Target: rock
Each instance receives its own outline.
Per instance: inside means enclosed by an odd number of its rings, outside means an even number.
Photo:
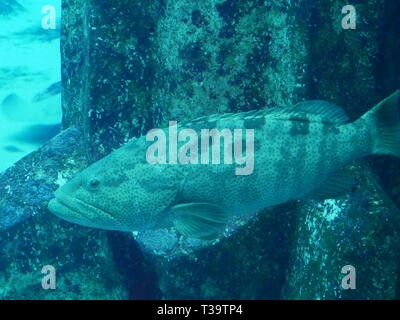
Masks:
[[[350,167],[350,171],[355,176],[358,187],[349,195],[342,199],[336,200],[332,199],[321,202],[308,202],[300,207],[296,230],[296,238],[287,272],[283,298],[292,299],[395,299],[398,286],[398,253],[400,249],[400,236],[398,232],[400,225],[399,209],[385,193],[376,177],[367,164]],[[356,290],[342,290],[342,280],[346,274],[341,273],[342,268],[347,265],[354,266],[356,273]]]
[[[55,299],[59,300],[78,299],[127,299],[129,295],[122,276],[116,270],[112,253],[105,232],[82,227],[62,221],[49,213],[41,213],[18,225],[8,229],[0,233],[0,252],[1,256],[0,271],[0,300],[16,299],[21,300]],[[54,267],[56,271],[56,290],[43,290],[42,281],[45,275],[41,271],[46,264]]]
[[[72,177],[75,173],[79,171],[87,165],[87,161],[82,153],[83,148],[82,131],[77,127],[70,127],[55,137],[43,146],[37,151],[30,154],[5,171],[0,176],[0,228],[7,228],[32,216],[47,211],[47,203],[53,196],[54,190],[61,184]]]
[[[37,151],[24,158],[3,173],[0,178],[0,225],[3,229],[0,235],[1,262],[0,267],[0,299],[126,299],[130,296],[122,277],[116,269],[106,232],[86,228],[65,222],[50,214],[47,209],[47,203],[53,196],[54,190],[87,165],[86,159],[82,153],[82,131],[76,127],[70,127],[54,138]],[[56,271],[56,290],[43,290],[41,283],[44,276],[41,271],[45,265],[52,265]]]

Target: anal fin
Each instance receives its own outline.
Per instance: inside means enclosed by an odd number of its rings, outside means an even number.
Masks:
[[[303,195],[300,199],[309,200],[318,200],[339,198],[349,193],[354,183],[350,176],[349,171],[342,169],[331,176],[322,184]]]

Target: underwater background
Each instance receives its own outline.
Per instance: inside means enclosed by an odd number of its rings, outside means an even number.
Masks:
[[[208,114],[235,112],[289,105],[308,99],[322,99],[341,105],[353,121],[400,86],[400,2],[379,0],[351,1],[327,0],[147,0],[143,1],[121,0],[0,0],[0,299],[398,299],[400,295],[400,160],[390,157],[374,156],[353,163],[350,169],[357,182],[355,190],[344,199],[319,201],[296,201],[265,210],[249,221],[236,221],[241,227],[212,244],[195,241],[183,242],[165,229],[136,234],[92,229],[69,223],[50,214],[46,207],[55,189],[91,163],[103,157],[132,138],[141,136],[150,129],[165,126],[170,118],[185,121]],[[342,29],[342,7],[353,4],[357,11],[356,29]],[[352,265],[357,272],[357,289],[345,290],[342,286],[342,267]],[[42,289],[42,267],[52,265],[57,272],[57,289]],[[56,29],[44,29],[42,8],[47,5],[54,6]]]

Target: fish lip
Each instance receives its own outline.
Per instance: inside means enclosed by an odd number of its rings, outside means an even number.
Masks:
[[[74,222],[70,219],[66,218],[63,214],[59,214],[57,207],[61,207],[65,210],[72,212],[80,218],[84,219],[91,222],[91,218],[87,215],[83,209],[85,208],[92,212],[100,213],[108,219],[110,219],[113,223],[117,223],[116,222],[113,216],[108,212],[94,206],[75,197],[72,197],[58,191],[55,195],[55,197],[50,201],[48,206],[50,211],[57,216],[67,221]]]

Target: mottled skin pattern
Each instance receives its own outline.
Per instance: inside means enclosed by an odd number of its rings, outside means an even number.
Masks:
[[[187,166],[183,169],[189,172],[190,179],[185,183],[181,196],[185,202],[201,202],[206,201],[221,205],[233,214],[247,212],[256,212],[265,207],[282,203],[295,199],[300,199],[304,194],[317,187],[324,184],[326,179],[345,164],[352,160],[370,153],[371,137],[365,121],[361,118],[358,122],[342,125],[319,122],[319,118],[308,115],[310,119],[292,120],[290,114],[271,113],[267,109],[264,116],[262,111],[257,112],[254,116],[261,116],[263,120],[257,127],[253,121],[249,127],[239,119],[244,117],[247,113],[232,115],[233,119],[219,119],[216,124],[216,128],[242,128],[246,127],[255,129],[255,165],[254,172],[248,176],[235,175],[234,170],[235,166],[229,165],[197,165]],[[303,130],[299,127],[308,128]]]
[[[182,126],[193,129],[200,135],[200,130],[206,128],[251,129],[255,129],[254,154],[254,172],[249,175],[235,175],[235,168],[239,165],[222,164],[218,165],[208,164],[160,164],[152,165],[146,162],[146,151],[151,142],[146,141],[144,136],[135,140],[87,168],[56,192],[56,200],[52,200],[49,205],[50,210],[66,220],[88,226],[106,229],[126,231],[140,230],[170,226],[176,217],[172,214],[170,209],[177,204],[198,203],[207,203],[218,205],[232,217],[237,214],[253,213],[265,207],[282,203],[295,199],[306,198],[307,193],[315,189],[322,188],[336,171],[351,160],[374,153],[374,143],[378,134],[375,116],[372,111],[352,123],[347,123],[347,117],[340,108],[326,102],[312,101],[295,106],[273,110],[261,110],[234,114],[216,115],[200,118]]]

